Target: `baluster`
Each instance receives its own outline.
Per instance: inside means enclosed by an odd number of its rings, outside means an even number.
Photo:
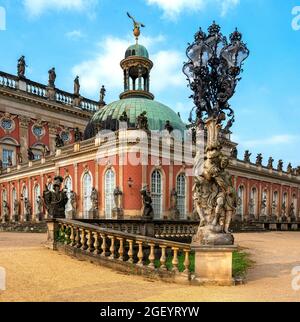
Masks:
[[[129,244],[128,256],[129,258],[127,262],[129,263],[133,263],[133,240],[127,240],[127,241]]]
[[[161,270],[167,270],[166,263],[166,246],[162,245],[160,245],[161,250],[160,267]]]
[[[122,238],[116,238],[118,239],[120,244],[119,247],[119,251],[118,249],[119,256],[118,260],[121,261],[123,261],[124,247],[124,239]]]
[[[154,243],[148,243],[148,244],[150,247],[150,253],[148,258],[150,262],[148,266],[149,268],[154,269],[155,267],[154,263],[155,257],[154,251],[155,245]]]
[[[189,271],[190,261],[189,257],[190,253],[190,250],[188,249],[184,249],[185,254],[184,267],[185,267],[184,274],[189,274],[190,270]]]
[[[76,245],[75,238],[74,230],[73,226],[70,226],[71,231],[70,238],[71,241],[70,246],[74,247]]]
[[[166,233],[167,226],[165,223],[163,226],[163,230],[161,236],[161,237],[165,238],[163,237],[166,237],[167,231]]]
[[[69,237],[68,228],[69,228],[66,224],[64,232],[64,237],[65,239],[64,244],[67,245],[69,244]]]
[[[82,250],[86,250],[87,249],[86,240],[85,231],[84,229],[80,229],[81,233],[81,248]]]
[[[110,252],[109,260],[110,259],[112,259],[112,261],[115,257],[115,237],[113,236],[108,236],[111,241]]]
[[[140,241],[135,242],[138,244],[139,250],[137,256],[139,260],[138,261],[137,265],[139,266],[143,266],[143,243],[144,242]]]
[[[139,223],[137,226],[136,234],[139,235],[141,234],[140,227]]]
[[[173,252],[173,257],[172,264],[173,266],[172,271],[176,273],[179,271],[178,268],[178,262],[179,264],[178,257],[178,252],[179,248],[175,247],[172,248]]]
[[[93,232],[94,242],[94,254],[97,255],[100,253],[99,246],[100,246],[98,233],[97,232]]]
[[[75,240],[76,244],[76,248],[80,248],[81,247],[80,238],[80,232],[79,228],[76,228],[76,235]]]
[[[88,234],[88,243],[87,241],[88,247],[88,252],[93,252],[94,248],[93,250],[93,242],[92,233],[89,229]]]
[[[101,256],[105,257],[106,255],[106,238],[105,234],[101,234],[102,242],[101,248],[102,250]]]

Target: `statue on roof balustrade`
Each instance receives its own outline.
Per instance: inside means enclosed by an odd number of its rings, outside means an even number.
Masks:
[[[26,67],[29,67],[26,64],[25,60],[25,56],[21,56],[18,61],[17,69],[17,73],[19,78],[25,78],[25,75]]]
[[[80,96],[80,85],[79,76],[76,76],[75,80],[74,81],[74,95],[76,96]]]
[[[56,78],[56,76],[57,78],[55,69],[54,67],[48,71],[49,79],[48,86],[52,88],[55,88],[55,84]]]

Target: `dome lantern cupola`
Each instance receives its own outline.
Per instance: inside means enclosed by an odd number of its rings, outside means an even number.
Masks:
[[[153,66],[153,62],[149,59],[149,55],[147,49],[143,46],[138,43],[138,39],[140,35],[140,27],[146,27],[140,23],[135,21],[135,19],[128,14],[129,18],[133,19],[134,27],[133,33],[136,39],[136,44],[129,47],[126,51],[125,55],[125,59],[121,61],[121,67],[124,73],[124,92],[120,94],[120,99],[141,97],[140,98],[154,99],[154,95],[150,91],[150,72]]]

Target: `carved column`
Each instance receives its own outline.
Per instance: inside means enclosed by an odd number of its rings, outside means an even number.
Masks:
[[[23,116],[19,116],[20,134],[20,153],[22,154],[23,160],[27,160],[28,159],[27,150],[29,148],[28,144],[29,140],[29,137],[28,130],[30,122],[30,118]]]

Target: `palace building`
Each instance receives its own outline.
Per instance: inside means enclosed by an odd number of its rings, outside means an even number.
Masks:
[[[139,219],[143,215],[143,199],[141,193],[142,188],[150,190],[153,203],[154,215],[155,220],[183,220],[194,219],[192,170],[196,144],[189,128],[172,109],[154,100],[154,96],[150,91],[150,75],[153,64],[146,48],[137,42],[127,49],[121,64],[124,74],[124,89],[118,100],[107,105],[104,102],[104,90],[102,89],[100,101],[96,102],[80,96],[78,87],[74,86],[74,93],[67,93],[56,88],[50,80],[48,86],[37,83],[23,77],[0,72],[0,154],[2,159],[0,181],[1,222],[36,222],[47,218],[47,212],[42,201],[44,186],[51,190],[54,178],[59,175],[63,177],[69,199],[66,211],[66,218]],[[231,156],[230,170],[239,198],[239,203],[235,221],[255,221],[300,222],[300,171],[289,166],[285,172],[281,162],[274,168],[272,159],[265,167],[259,155],[255,163],[251,162],[249,153],[245,155],[245,160],[238,160],[236,150],[236,144],[230,141],[230,132],[223,136],[227,143],[227,154]],[[186,135],[188,141],[182,141]]]

